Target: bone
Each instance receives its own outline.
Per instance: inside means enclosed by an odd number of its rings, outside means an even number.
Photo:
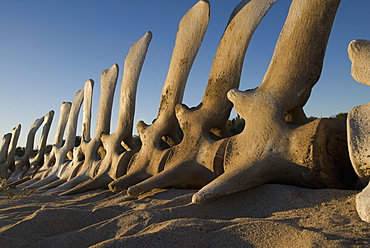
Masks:
[[[370,67],[369,63],[370,59],[370,40],[359,39],[353,41],[349,44],[348,49],[349,57],[352,63],[351,72],[352,77],[357,81],[361,83],[366,85],[370,85]]]
[[[361,219],[363,221],[370,223],[370,184],[368,184],[356,197],[356,208],[358,215]]]
[[[8,178],[13,170],[14,172],[15,162],[15,156],[16,148],[18,141],[21,129],[21,125],[19,123],[17,126],[13,128],[11,135],[11,140],[9,146],[6,160],[4,163],[0,164],[0,179],[8,179]]]
[[[51,189],[44,194],[46,194],[68,190],[83,182],[93,178],[94,174],[98,168],[101,159],[98,151],[102,144],[100,137],[103,134],[109,134],[110,128],[111,113],[114,93],[118,76],[118,67],[115,63],[110,69],[104,70],[101,74],[101,89],[100,100],[96,122],[96,129],[94,137],[90,140],[81,139],[80,150],[84,155],[84,161],[79,166],[73,165],[73,169],[67,171],[69,176],[67,181],[57,187]]]
[[[8,151],[12,135],[11,133],[8,133],[3,136],[0,148],[0,164],[2,164],[6,162],[7,156]]]
[[[28,170],[22,178],[10,184],[11,186],[15,186],[19,188],[25,187],[43,178],[49,169],[55,161],[55,155],[51,149],[51,153],[44,154],[44,158],[43,165],[39,168],[33,168],[31,165],[30,170]],[[58,124],[57,126],[53,144],[61,146],[63,141],[63,137],[69,114],[71,106],[71,102],[63,102],[60,107],[60,114]]]
[[[209,17],[209,5],[208,1],[200,1],[188,11],[181,20],[179,25],[168,73],[163,87],[158,114],[154,122],[150,126],[141,121],[136,125],[141,138],[142,144],[140,151],[133,156],[128,166],[127,174],[121,177],[109,184],[110,191],[118,192],[128,188],[130,186],[148,178],[161,171],[164,162],[169,152],[169,148],[181,141],[177,135],[178,123],[175,114],[175,106],[182,102],[186,82],[195,58],[203,39],[208,25]]]
[[[290,110],[300,108],[306,103],[312,88],[317,81],[320,75],[327,42],[338,5],[340,0],[323,1],[319,0],[306,1],[302,0],[294,0],[276,46],[273,57],[261,85],[256,89],[243,92],[236,90],[231,90],[227,96],[233,102],[236,112],[247,121],[242,133],[230,138],[226,147],[223,168],[225,172],[192,196],[192,203],[205,203],[223,196],[271,182],[289,183],[307,187],[330,187],[341,188],[356,184],[356,177],[349,166],[344,126],[331,120],[320,119],[303,125],[293,125],[285,121],[285,114]]]
[[[370,164],[369,141],[370,139],[369,130],[370,103],[368,103],[363,105],[357,106],[350,110],[347,117],[347,124],[348,142],[350,158],[355,171],[365,186],[370,182]],[[354,40],[349,44],[348,49],[349,57],[352,62],[352,68],[351,73],[354,79],[363,84],[370,85],[370,41],[366,40]]]
[[[116,131],[109,135],[102,134],[101,138],[106,154],[100,163],[97,174],[90,180],[85,183],[83,183],[72,189],[62,193],[59,195],[67,195],[79,193],[101,188],[108,188],[109,183],[118,177],[126,173],[128,163],[133,154],[138,151],[138,148],[134,142],[132,137],[133,123],[135,108],[135,103],[137,87],[140,74],[152,36],[152,32],[147,32],[140,40],[133,44],[125,60],[124,67],[124,74],[122,80],[120,92],[120,106]],[[123,141],[124,146],[120,145]]]
[[[61,171],[63,170],[63,166],[66,161],[65,160],[66,154],[73,149],[75,143],[77,126],[78,116],[81,106],[83,99],[84,94],[84,90],[81,90],[76,93],[70,109],[69,114],[68,120],[66,126],[66,137],[65,142],[63,146],[53,145],[52,152],[55,157],[55,162],[52,166],[48,168],[47,172],[45,173],[45,177],[38,181],[32,184],[26,186],[27,189],[31,189],[38,188],[42,186],[46,185],[60,178]],[[93,84],[92,80],[88,80],[84,85],[89,85]]]
[[[20,158],[16,160],[15,165],[15,170],[10,176],[7,182],[8,184],[17,180],[21,179],[29,170],[33,171],[37,170],[37,168],[41,167],[43,160],[46,148],[46,143],[52,120],[54,115],[54,111],[49,111],[46,115],[39,119],[34,122],[30,129],[27,140],[27,143],[24,155]],[[44,125],[43,130],[41,135],[39,148],[35,156],[31,156],[34,149],[34,141],[35,135],[39,128],[43,123]]]
[[[215,56],[207,86],[201,103],[196,108],[190,109],[184,105],[176,105],[176,115],[178,119],[184,135],[183,139],[180,144],[173,147],[166,161],[164,170],[155,176],[129,188],[128,195],[136,195],[154,188],[169,187],[184,188],[200,188],[215,178],[214,167],[214,163],[218,163],[217,156],[224,148],[226,141],[220,139],[230,135],[227,131],[226,125],[232,106],[226,96],[227,92],[231,89],[239,86],[240,78],[244,57],[253,34],[255,30],[267,12],[275,1],[271,0],[254,0],[250,1],[242,1],[234,10],[220,42]]]

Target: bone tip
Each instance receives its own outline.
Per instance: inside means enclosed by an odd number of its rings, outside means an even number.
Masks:
[[[141,120],[141,121],[138,122],[136,128],[137,126],[137,129],[139,133],[140,134],[144,132],[144,131],[148,126],[145,122]]]
[[[130,196],[138,196],[140,194],[140,190],[136,187],[134,186],[132,186],[128,188],[127,191],[127,195]]]
[[[94,80],[90,79],[88,79],[85,83],[84,88],[88,87],[92,88],[94,85]]]
[[[236,95],[236,94],[238,90],[236,89],[232,89],[227,92],[227,97],[230,101],[237,96]]]
[[[117,72],[119,68],[118,64],[116,63],[114,63],[111,67],[110,69],[104,70],[108,73],[112,71],[112,73],[115,72]]]
[[[20,129],[21,128],[21,124],[19,124],[13,128],[13,130]]]
[[[354,55],[354,54],[358,53],[362,48],[366,47],[370,47],[370,40],[361,39],[357,39],[352,41],[351,41],[348,46],[348,51],[351,61]]]
[[[198,193],[195,193],[192,197],[192,203],[197,204],[201,204],[203,203],[202,199],[203,199],[202,195]]]
[[[148,30],[145,35],[146,37],[151,39],[153,35],[153,33],[149,30]]]
[[[118,187],[117,186],[116,184],[112,182],[113,183],[109,183],[108,186],[109,191],[113,192],[114,193],[118,193],[122,191],[123,190]]]
[[[84,89],[81,89],[77,91],[75,95],[83,94],[84,93]]]
[[[54,115],[54,110],[50,110],[45,116],[47,120],[48,119]]]

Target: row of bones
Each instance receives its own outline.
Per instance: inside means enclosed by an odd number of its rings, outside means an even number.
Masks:
[[[357,179],[348,160],[344,125],[332,119],[319,119],[309,122],[302,109],[309,97],[311,90],[320,76],[327,43],[331,28],[340,0],[293,0],[285,23],[278,40],[269,66],[260,87],[242,92],[238,90],[244,57],[253,34],[267,12],[276,0],[244,0],[234,9],[216,52],[203,98],[198,106],[189,108],[181,102],[189,73],[206,31],[209,19],[209,1],[201,0],[190,9],[180,21],[168,73],[163,87],[157,119],[150,125],[141,121],[136,125],[142,144],[141,148],[137,147],[132,136],[137,84],[152,35],[149,31],[132,46],[125,60],[120,93],[120,104],[116,131],[110,133],[110,124],[113,99],[118,77],[118,68],[116,64],[101,73],[101,89],[95,135],[90,137],[92,95],[94,82],[88,79],[83,89],[77,92],[72,103],[62,102],[57,130],[51,152],[45,155],[46,141],[53,117],[54,111],[35,121],[29,132],[24,156],[18,158],[14,156],[21,125],[14,128],[12,133],[3,136],[0,154],[0,178],[6,178],[8,184],[21,188],[43,190],[47,193],[57,192],[63,196],[107,187],[114,192],[127,190],[127,194],[134,196],[155,188],[201,188],[192,198],[193,203],[205,203],[226,195],[270,182],[285,183],[317,188],[325,187],[344,188],[354,185]],[[236,112],[245,120],[245,128],[241,133],[230,137],[226,124],[234,104]],[[82,141],[78,147],[74,147],[79,113],[83,102]],[[44,122],[39,149],[36,157],[31,157],[35,133]],[[178,138],[178,127],[182,129],[183,139]]]

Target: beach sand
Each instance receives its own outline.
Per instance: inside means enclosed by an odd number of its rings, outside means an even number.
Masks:
[[[228,196],[204,205],[191,204],[191,196],[197,191],[172,189],[164,190],[154,190],[135,198],[126,196],[126,192],[114,194],[106,190],[98,190],[76,195],[63,197],[33,193],[27,196],[8,199],[4,192],[0,192],[0,247],[130,247],[187,247],[370,247],[370,223],[362,222],[356,213],[355,198],[358,191],[330,189],[308,189],[285,185],[271,184],[262,186]]]

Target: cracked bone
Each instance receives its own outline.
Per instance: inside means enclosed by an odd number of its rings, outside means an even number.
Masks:
[[[203,39],[208,25],[209,17],[209,5],[208,1],[198,1],[183,17],[179,24],[176,39],[168,72],[162,91],[159,109],[157,117],[150,126],[141,121],[137,125],[137,129],[139,133],[142,143],[141,149],[132,157],[129,163],[127,174],[110,183],[109,187],[111,191],[118,192],[128,188],[128,187],[141,181],[161,171],[165,160],[169,152],[169,148],[180,141],[179,137],[177,136],[178,124],[175,114],[175,106],[182,102],[186,82],[195,58]]]
[[[57,180],[61,179],[61,175],[64,170],[70,166],[71,161],[65,161],[66,155],[70,151],[74,148],[76,136],[78,117],[82,103],[84,99],[85,88],[91,89],[93,84],[93,80],[88,80],[85,84],[84,89],[76,92],[76,93],[69,111],[68,120],[66,124],[66,138],[64,144],[60,146],[54,144],[52,148],[52,152],[55,158],[54,164],[45,172],[45,176],[40,180],[25,187],[28,189],[32,189],[36,188],[41,189],[42,186],[45,186]]]
[[[15,165],[15,156],[16,148],[20,133],[21,129],[21,125],[19,123],[17,126],[12,129],[11,138],[11,140],[9,146],[6,160],[4,163],[0,164],[0,179],[7,179],[11,173],[14,169]]]
[[[90,140],[81,139],[80,150],[84,155],[84,160],[77,165],[73,164],[73,168],[69,167],[67,167],[69,177],[68,177],[66,182],[64,182],[58,186],[51,189],[44,194],[46,194],[73,188],[80,183],[92,178],[97,169],[102,158],[99,156],[98,150],[102,147],[102,143],[100,139],[101,134],[108,134],[110,130],[111,110],[112,110],[113,98],[118,76],[118,67],[116,63],[109,69],[104,70],[101,74],[101,78],[100,82],[101,88],[100,100],[96,122],[96,129],[94,137]],[[71,171],[68,170],[71,168]]]
[[[25,174],[22,178],[10,184],[11,186],[18,185],[15,187],[21,188],[25,187],[43,178],[44,178],[45,174],[53,164],[55,161],[55,155],[51,149],[51,153],[44,154],[44,159],[43,163],[41,167],[35,167],[31,166],[29,170]],[[53,144],[61,146],[63,142],[63,137],[69,114],[71,106],[71,102],[63,102],[60,107],[60,114],[58,124],[57,126]]]
[[[10,176],[7,182],[8,184],[17,180],[23,177],[30,169],[35,170],[42,165],[45,152],[47,139],[54,114],[54,110],[50,110],[46,115],[39,119],[35,121],[31,127],[27,138],[27,142],[24,155],[20,158],[15,161],[15,170]],[[41,137],[40,139],[39,148],[36,155],[32,156],[35,135],[39,128],[43,124],[44,124]]]
[[[344,124],[327,119],[321,119],[305,124],[298,125],[287,122],[284,118],[285,113],[303,106],[308,99],[312,88],[320,76],[328,38],[338,5],[341,0],[330,0],[326,1],[318,0],[293,0],[285,23],[277,43],[273,57],[261,85],[256,89],[243,92],[236,90],[231,90],[227,96],[234,104],[237,113],[246,120],[243,132],[230,138],[226,147],[223,169],[224,173],[198,191],[192,198],[192,203],[205,203],[223,196],[271,182],[294,184],[300,186],[316,188],[325,187],[345,188],[356,182],[357,179],[349,163]]]
[[[152,32],[147,32],[143,37],[132,45],[124,63],[124,72],[121,85],[120,94],[120,105],[117,126],[115,132],[109,135],[103,133],[100,137],[106,153],[105,157],[101,161],[96,175],[91,179],[67,191],[60,194],[61,195],[65,195],[74,194],[100,188],[107,188],[110,182],[126,173],[128,163],[133,154],[138,151],[138,146],[134,143],[132,135],[136,96],[137,87],[140,74],[152,36]],[[123,141],[124,146],[120,145]]]
[[[247,48],[254,32],[265,15],[276,0],[253,0],[251,1],[242,1],[234,10],[220,42],[216,53],[210,74],[208,84],[201,103],[198,107],[190,109],[183,105],[176,105],[176,115],[178,119],[184,135],[183,139],[180,144],[173,147],[168,157],[163,171],[156,175],[128,189],[128,195],[136,195],[153,188],[175,187],[180,188],[198,188],[203,186],[215,178],[214,168],[214,163],[218,163],[217,158],[218,153],[222,152],[225,144],[225,140],[216,142],[222,138],[228,136],[226,125],[232,106],[226,96],[227,92],[231,89],[239,86],[241,72],[244,59]]]
[[[363,105],[357,106],[349,111],[347,119],[347,128],[349,151],[350,156],[353,167],[362,182],[366,185],[369,183],[370,177],[370,161],[369,157],[370,153],[370,149],[368,144],[370,139],[369,130],[370,103],[368,103]],[[363,84],[370,86],[370,40],[354,40],[349,44],[348,49],[349,57],[352,62],[351,74],[355,80]]]

